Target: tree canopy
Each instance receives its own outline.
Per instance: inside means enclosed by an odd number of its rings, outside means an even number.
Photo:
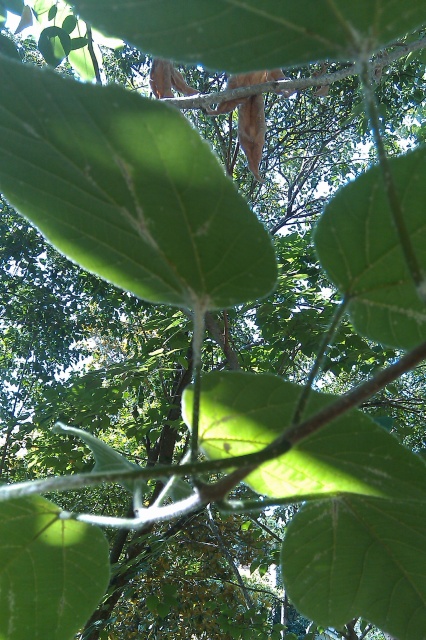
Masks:
[[[424,363],[426,356],[425,113],[426,9],[419,0],[402,7],[396,0],[273,0],[233,3],[228,0],[135,0],[118,7],[113,1],[0,0],[0,301],[2,385],[0,391],[0,638],[19,640],[34,638],[96,640],[162,638],[409,640],[422,637],[426,623]]]

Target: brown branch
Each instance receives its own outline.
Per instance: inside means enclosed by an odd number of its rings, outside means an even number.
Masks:
[[[88,51],[90,56],[94,71],[96,82],[101,85],[102,83],[99,66],[94,49],[93,44],[92,28],[86,23],[87,35],[87,43]]]
[[[398,362],[383,370],[376,375],[371,379],[342,396],[335,402],[302,423],[291,427],[275,442],[278,447],[280,441],[295,444],[316,431],[321,427],[335,419],[349,410],[357,406],[372,396],[388,384],[399,377],[404,373],[412,369],[424,359],[426,358],[426,341],[402,357]]]
[[[237,355],[231,346],[229,340],[226,340],[219,327],[216,320],[210,312],[205,313],[205,325],[207,330],[223,352],[225,356],[230,369],[240,369],[240,366]]]

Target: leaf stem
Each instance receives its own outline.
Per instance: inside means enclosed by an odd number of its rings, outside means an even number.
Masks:
[[[396,188],[380,129],[380,122],[375,95],[372,87],[370,73],[371,66],[369,60],[362,60],[361,65],[361,70],[360,74],[362,83],[366,111],[369,119],[386,193],[394,225],[407,267],[420,298],[425,301],[426,297],[425,276],[417,259],[406,223],[399,195]]]
[[[314,380],[322,368],[325,356],[333,342],[335,334],[340,324],[341,319],[349,301],[349,297],[344,297],[341,303],[336,309],[331,322],[327,331],[324,335],[322,340],[314,363],[311,369],[306,383],[302,391],[295,409],[292,421],[293,426],[299,424],[306,406],[312,387]]]
[[[200,409],[201,377],[202,361],[201,355],[205,324],[204,323],[205,307],[201,304],[197,303],[194,309],[193,320],[193,338],[192,342],[193,358],[193,374],[194,396],[192,418],[190,448],[191,452],[190,462],[193,463],[197,462],[198,452],[199,419]]]

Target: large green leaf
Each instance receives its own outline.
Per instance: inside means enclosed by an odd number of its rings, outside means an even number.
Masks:
[[[300,442],[286,454],[263,465],[248,477],[247,482],[256,492],[275,497],[288,497],[297,500],[305,497],[343,492],[391,498],[403,498],[408,496],[413,499],[426,500],[426,467],[420,458],[399,444],[391,435],[360,411],[352,410]],[[302,387],[270,374],[253,374],[241,372],[213,372],[203,376],[202,383],[199,433],[201,448],[209,458],[218,459],[258,452],[289,427]],[[335,400],[333,396],[312,391],[306,412],[306,417],[315,413]],[[186,388],[183,397],[183,416],[187,424],[191,426],[192,414],[193,388]]]
[[[21,14],[24,8],[24,4],[23,0],[1,0],[1,3],[5,8],[8,11],[18,15],[22,15]]]
[[[426,339],[426,308],[418,296],[401,249],[392,219],[379,169],[375,167],[339,191],[326,209],[317,226],[315,233],[315,244],[321,263],[334,283],[342,293],[350,298],[349,311],[355,328],[369,338],[391,346],[408,349]],[[426,147],[422,148],[389,162],[414,250],[421,266],[426,274],[426,219],[424,213],[424,204],[426,200]]]
[[[52,430],[55,433],[73,435],[80,438],[91,450],[95,459],[95,465],[92,472],[102,472],[119,471],[124,472],[141,469],[138,465],[128,460],[121,454],[105,443],[88,432],[78,428],[67,426],[61,423],[56,423]],[[130,492],[134,490],[135,481],[124,481],[120,483]],[[141,481],[137,481],[138,485],[141,486]]]
[[[155,55],[191,63],[201,63],[211,68],[236,72],[290,65],[320,59],[352,59],[358,50],[372,51],[419,26],[426,21],[426,9],[423,0],[411,0],[402,7],[399,0],[261,0],[131,0],[118,7],[116,0],[72,0],[76,10],[98,28],[112,35],[117,35],[146,51]]]
[[[282,562],[283,578],[287,593],[299,612],[322,625],[340,628],[355,617],[361,616],[401,640],[424,639],[426,626],[426,504],[384,500],[354,496],[346,497],[337,500],[323,501],[305,506],[288,525],[282,549]]]
[[[276,278],[276,261],[269,236],[224,172],[210,148],[176,109],[138,96],[115,86],[105,88],[85,85],[3,59],[0,68],[0,189],[17,210],[31,220],[59,250],[86,269],[146,300],[190,307],[201,304],[209,308],[223,308],[265,295],[273,288]]]
[[[108,543],[100,529],[77,521],[59,519],[60,510],[57,506],[41,497],[35,497],[0,503],[0,639],[5,640],[71,640],[96,607],[107,587],[109,578],[109,562]]]

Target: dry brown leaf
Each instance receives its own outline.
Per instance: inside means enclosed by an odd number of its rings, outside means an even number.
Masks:
[[[161,59],[154,59],[152,63],[150,75],[150,83],[151,89],[156,98],[162,99],[163,98],[169,98],[173,97],[172,86],[172,72],[173,66],[171,62]]]
[[[250,170],[258,181],[262,182],[259,170],[265,140],[266,126],[263,95],[257,95],[248,97],[226,100],[218,104],[217,110],[208,112],[213,115],[228,113],[238,106],[238,136],[240,144],[247,158]],[[227,84],[227,89],[232,89],[260,84],[270,80],[278,80],[287,79],[280,68],[269,71],[265,70],[231,76]],[[290,96],[294,91],[281,90],[280,94],[286,97]]]
[[[177,91],[185,95],[195,95],[199,93],[199,92],[189,85],[185,81],[181,73],[172,66],[171,80],[172,78],[172,87]]]
[[[263,182],[259,172],[259,167],[262,155],[265,138],[266,126],[263,95],[255,95],[247,99],[239,106],[238,129],[238,135],[240,144],[247,158],[249,167],[254,176],[259,182]]]
[[[30,7],[26,5],[24,5],[20,21],[14,33],[16,36],[20,33],[25,29],[33,25],[33,16],[32,11]]]
[[[246,74],[241,74],[230,76],[228,80],[226,89],[228,90],[246,86],[249,86],[262,83],[266,81],[267,73],[266,71],[259,71],[255,72],[251,72]],[[218,104],[216,111],[210,111],[210,115],[217,115],[230,112],[239,105],[248,100],[248,98],[238,98],[236,99],[226,100]]]
[[[194,95],[198,93],[198,91],[189,86],[185,81],[181,73],[175,69],[173,65],[170,61],[161,59],[154,59],[151,67],[150,78],[150,84],[153,94],[160,99],[173,97],[173,89],[185,95]]]
[[[375,66],[372,76],[375,83],[379,84],[381,80],[384,66],[383,64],[379,64]]]

